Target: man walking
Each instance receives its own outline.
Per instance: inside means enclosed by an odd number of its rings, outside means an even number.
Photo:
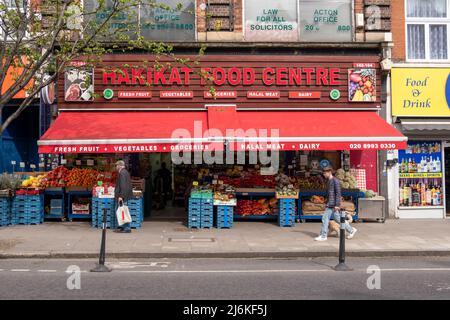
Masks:
[[[115,193],[116,211],[119,205],[126,205],[127,201],[133,197],[131,178],[129,172],[126,170],[124,161],[120,160],[116,162],[116,169],[118,173],[117,181],[115,189]],[[131,223],[126,223],[116,229],[115,232],[122,233],[131,233]]]
[[[333,176],[331,167],[327,167],[323,169],[323,174],[327,181],[328,185],[328,198],[327,207],[322,217],[322,224],[320,234],[319,236],[315,238],[315,241],[326,241],[327,239],[329,223],[332,216],[336,222],[340,223],[340,214],[339,214],[341,202],[341,188],[339,180]],[[357,231],[357,228],[352,228],[347,221],[345,224],[345,229],[349,234],[348,239],[353,238]]]

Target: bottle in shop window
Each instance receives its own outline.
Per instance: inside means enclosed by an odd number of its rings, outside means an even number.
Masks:
[[[431,205],[434,206],[435,206],[437,201],[436,200],[436,190],[434,186],[433,186],[431,190],[431,194],[432,198]]]
[[[426,205],[426,187],[424,182],[422,180],[421,187],[421,205],[424,206]]]
[[[432,203],[432,192],[430,188],[430,186],[428,183],[426,189],[426,205],[430,206]]]
[[[440,186],[437,186],[436,193],[436,205],[439,206],[442,204],[441,197],[441,195]]]
[[[427,171],[428,173],[427,159],[425,155],[423,158],[422,156],[421,164],[422,168],[422,172],[426,173]]]
[[[404,182],[403,180],[400,184],[399,193],[399,202],[400,206],[403,206],[404,202]]]
[[[442,171],[441,168],[441,164],[440,157],[437,157],[437,159],[435,163],[436,171],[436,172],[440,172]]]
[[[429,172],[433,172],[433,160],[431,155],[427,164],[427,171]]]
[[[417,185],[413,185],[412,190],[412,205],[414,206],[418,206],[420,203],[420,197],[419,188],[417,188]]]

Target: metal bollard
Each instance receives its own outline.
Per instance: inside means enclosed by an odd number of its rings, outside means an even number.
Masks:
[[[351,271],[354,269],[349,268],[345,263],[345,227],[346,217],[345,212],[344,210],[340,210],[340,232],[339,253],[339,263],[334,268],[335,271]]]
[[[96,266],[96,267],[90,270],[92,272],[111,272],[111,269],[106,266],[105,265],[105,259],[106,233],[106,228],[107,218],[106,220],[107,214],[107,208],[103,208],[103,216],[102,233],[101,246],[100,251],[99,262]]]

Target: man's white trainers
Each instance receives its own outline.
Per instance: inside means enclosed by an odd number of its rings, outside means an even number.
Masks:
[[[313,240],[318,241],[326,241],[327,240],[327,236],[323,236],[321,235],[317,237]]]
[[[354,227],[352,231],[348,236],[347,239],[352,239],[356,233],[357,231],[356,227],[355,229]]]

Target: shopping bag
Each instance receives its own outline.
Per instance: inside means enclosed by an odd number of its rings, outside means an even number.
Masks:
[[[120,206],[119,204],[118,210],[117,208],[116,214],[118,222],[118,225],[121,226],[127,223],[131,223],[133,221],[129,212],[129,208],[125,205]]]

